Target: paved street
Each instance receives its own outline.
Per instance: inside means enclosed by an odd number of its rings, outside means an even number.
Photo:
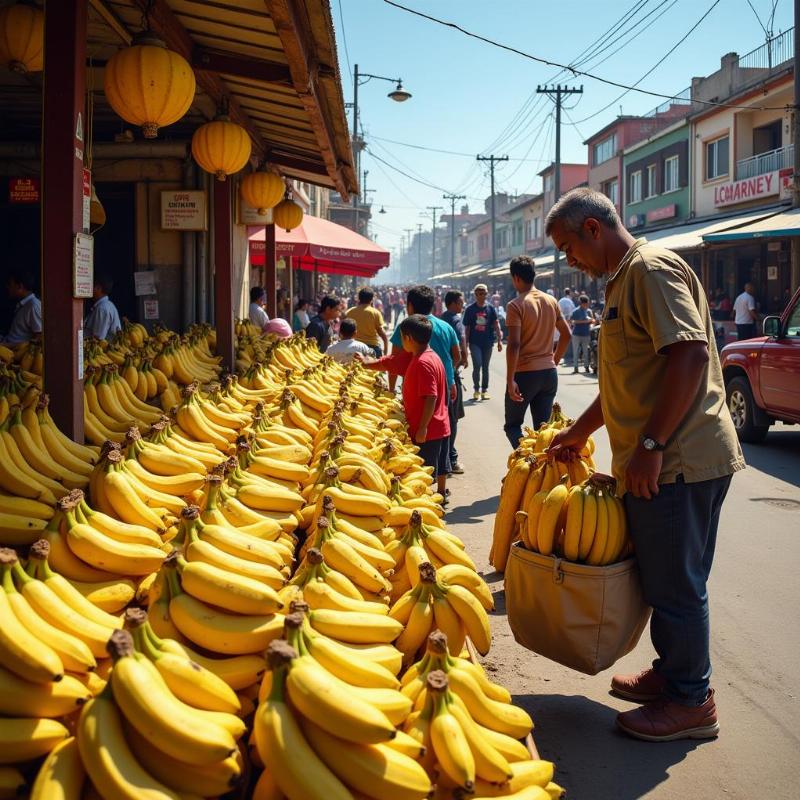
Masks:
[[[535,717],[535,739],[543,757],[557,762],[556,778],[575,800],[630,800],[640,798],[707,800],[762,797],[777,800],[797,798],[797,770],[800,747],[800,679],[797,672],[800,656],[797,616],[800,587],[797,571],[800,560],[800,429],[778,426],[763,445],[745,448],[749,468],[735,477],[723,512],[711,585],[713,678],[722,729],[718,741],[651,744],[627,739],[613,731],[614,713],[632,706],[608,694],[611,671],[589,678],[537,656],[516,644],[504,617],[503,579],[489,568],[487,558],[499,489],[509,449],[503,430],[504,355],[493,354],[491,400],[479,404],[467,403],[467,416],[461,423],[458,448],[468,472],[451,480],[452,498],[448,519],[453,531],[463,538],[496,595],[497,612],[493,620],[495,644],[485,664]],[[597,381],[561,367],[559,399],[566,413],[576,415],[593,399]],[[647,632],[634,652],[616,665],[615,671],[637,671],[654,657]],[[607,472],[610,464],[608,441],[602,430],[597,437],[597,468]],[[465,396],[473,389],[467,380]]]

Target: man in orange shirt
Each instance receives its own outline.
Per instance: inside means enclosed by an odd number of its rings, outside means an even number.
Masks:
[[[517,297],[508,304],[506,311],[506,324],[508,331],[506,350],[507,372],[507,389],[505,397],[505,433],[513,448],[517,447],[522,435],[522,427],[527,409],[531,409],[533,425],[536,429],[550,417],[558,386],[557,365],[569,346],[571,335],[570,328],[562,316],[555,297],[534,288],[534,261],[526,256],[518,256],[510,261],[510,273]],[[561,334],[554,354],[552,343],[556,329]]]

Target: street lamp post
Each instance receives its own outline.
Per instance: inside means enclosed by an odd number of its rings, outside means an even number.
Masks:
[[[358,139],[358,87],[373,79],[382,80],[397,84],[395,89],[388,93],[388,97],[396,102],[404,102],[411,98],[411,94],[403,88],[401,78],[396,79],[367,73],[359,72],[358,64],[354,64],[353,125],[352,135],[355,165],[358,175],[360,170],[360,152],[361,148]],[[359,196],[357,191],[353,196],[354,222],[354,230],[358,231],[359,205]]]

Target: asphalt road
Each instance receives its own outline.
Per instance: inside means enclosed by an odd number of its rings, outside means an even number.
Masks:
[[[535,739],[542,756],[556,762],[556,779],[574,800],[630,800],[643,797],[671,800],[791,799],[799,797],[797,774],[800,766],[800,628],[798,624],[800,548],[800,428],[776,426],[763,445],[745,447],[749,468],[735,476],[722,516],[710,586],[713,676],[721,727],[720,737],[715,741],[654,744],[630,740],[614,730],[615,713],[632,706],[608,694],[609,679],[614,671],[633,672],[649,665],[655,654],[646,631],[636,649],[612,669],[593,677],[584,676],[526,650],[514,641],[504,613],[503,579],[489,567],[487,558],[500,485],[510,448],[503,433],[504,355],[493,354],[491,400],[468,404],[460,427],[458,448],[467,472],[450,480],[452,493],[448,522],[454,532],[463,538],[495,594],[498,609],[492,620],[494,645],[484,664],[536,720]],[[596,380],[560,367],[559,399],[566,413],[576,416],[591,402],[597,390]],[[610,452],[605,430],[596,434],[598,470],[609,472]],[[467,379],[465,396],[471,397],[471,382]]]

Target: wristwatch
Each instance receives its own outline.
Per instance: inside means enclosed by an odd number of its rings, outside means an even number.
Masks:
[[[666,445],[660,443],[652,437],[645,434],[641,440],[643,446],[645,450],[652,452],[653,451],[663,451],[666,449]]]

